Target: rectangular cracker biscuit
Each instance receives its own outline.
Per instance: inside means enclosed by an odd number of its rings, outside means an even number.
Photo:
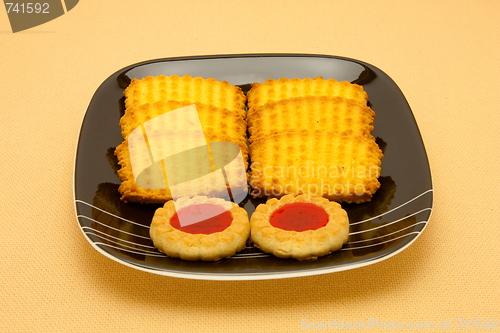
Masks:
[[[274,80],[270,79],[262,83],[254,83],[247,95],[249,112],[248,115],[250,116],[254,109],[269,102],[296,97],[311,96],[328,96],[333,97],[337,96],[355,100],[363,104],[367,104],[368,96],[362,86],[345,81],[338,81],[334,79],[329,79],[325,80],[321,76],[314,79],[309,78],[303,79],[296,78],[292,79],[282,78],[278,80]]]
[[[206,79],[199,77],[192,77],[188,75],[181,76],[175,75],[170,76],[160,75],[154,77],[150,76],[140,79],[132,79],[130,85],[124,90],[126,108],[136,107],[144,104],[148,104],[160,101],[184,101],[192,103],[199,103],[227,109],[244,115],[245,103],[245,96],[240,87],[232,85],[225,81],[218,81],[213,78]]]
[[[333,131],[289,130],[259,138],[251,144],[250,149],[252,162],[250,170],[250,184],[253,189],[252,195],[256,197],[280,197],[286,194],[292,194],[297,195],[306,193],[325,197],[331,200],[352,203],[361,203],[370,200],[372,196],[380,186],[379,179],[382,153],[372,136],[360,135],[343,135]]]
[[[246,136],[246,122],[244,118],[239,115],[224,108],[220,108],[203,104],[195,104],[202,128],[205,133],[214,132],[238,139],[244,139]],[[163,114],[180,109],[194,103],[183,101],[168,101],[166,102],[157,102],[128,108],[120,120],[120,125],[122,129],[122,135],[125,140],[135,128],[145,124],[148,121]],[[175,127],[175,123],[170,125]]]
[[[247,179],[246,174],[248,155],[248,148],[245,139],[238,139],[215,133],[206,133],[206,139],[209,145],[196,150],[208,158],[199,158],[194,164],[190,159],[184,160],[182,158],[192,158],[193,156],[179,155],[174,162],[180,167],[176,169],[176,179],[183,178],[190,181],[176,185],[175,194],[171,189],[172,184],[169,184],[169,174],[166,160],[153,161],[147,149],[142,149],[143,154],[132,154],[141,161],[131,161],[131,148],[128,140],[124,140],[115,150],[115,154],[121,167],[117,172],[121,182],[118,190],[122,196],[121,200],[125,202],[154,203],[163,203],[176,197],[201,195],[217,197],[226,197],[228,185],[232,188],[247,188]],[[217,171],[210,153],[210,147],[219,142],[231,142],[239,146],[243,159],[244,167],[231,165],[225,168],[225,175]],[[143,171],[138,175],[134,175],[133,168],[134,163],[144,165]],[[192,175],[204,176],[196,180]]]
[[[201,195],[226,198],[230,190],[247,189],[248,147],[246,137],[245,104],[246,98],[241,89],[226,82],[185,75],[181,77],[176,75],[170,76],[159,75],[155,77],[149,76],[143,79],[133,79],[124,92],[126,110],[120,121],[124,142],[114,150],[121,168],[117,172],[122,182],[118,190],[124,202],[162,203],[180,196],[191,196]],[[230,164],[229,159],[235,157],[235,151],[240,155]]]
[[[346,135],[368,135],[372,132],[375,113],[367,106],[350,99],[339,97],[311,96],[305,97],[297,97],[273,102],[269,102],[263,106],[257,107],[253,113],[249,115],[247,119],[251,142],[263,136],[275,134],[288,129],[303,130],[307,129],[312,130],[333,131],[337,133],[342,133]]]

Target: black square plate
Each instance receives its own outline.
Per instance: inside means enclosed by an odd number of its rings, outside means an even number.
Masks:
[[[115,261],[140,270],[167,276],[211,280],[250,280],[294,277],[328,273],[361,267],[389,258],[409,246],[423,231],[431,215],[433,194],[430,170],[424,146],[410,107],[397,85],[381,70],[364,62],[336,56],[300,54],[242,54],[170,58],[147,61],[123,68],[106,79],[95,93],[89,105],[82,124],[77,148],[74,175],[75,211],[83,234],[96,250]],[[126,204],[120,201],[117,189],[120,181],[116,173],[118,166],[113,154],[114,148],[122,142],[119,120],[124,111],[123,91],[132,78],[161,75],[188,75],[227,81],[247,91],[251,83],[280,78],[311,78],[322,76],[326,79],[345,80],[362,85],[369,96],[369,104],[376,113],[374,136],[384,153],[382,161],[381,187],[370,202],[361,204],[343,204],[350,218],[350,234],[348,242],[341,250],[312,261],[299,261],[291,259],[282,259],[263,253],[251,245],[231,258],[213,262],[190,262],[167,257],[155,249],[149,237],[149,225],[157,205]],[[241,205],[251,214],[260,201],[247,198]]]

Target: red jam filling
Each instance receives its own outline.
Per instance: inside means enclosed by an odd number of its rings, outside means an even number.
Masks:
[[[328,222],[329,217],[325,210],[321,207],[311,203],[296,202],[287,204],[275,211],[270,218],[270,224],[273,226],[284,230],[301,232],[308,230],[315,230],[325,226]]]
[[[181,231],[192,234],[210,234],[223,231],[231,225],[232,221],[232,214],[221,206],[208,203],[203,203],[201,204],[191,205],[181,209],[172,217],[170,222],[173,227]]]

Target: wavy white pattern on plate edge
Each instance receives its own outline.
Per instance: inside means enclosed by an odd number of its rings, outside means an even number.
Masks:
[[[89,226],[81,226],[82,230],[95,245],[112,248],[118,250],[140,255],[158,257],[167,257],[163,253],[159,252],[154,246],[142,244],[125,240]],[[416,226],[420,224],[425,225],[428,220],[422,220],[387,234],[378,235],[375,237],[359,240],[348,241],[340,251],[364,249],[371,247],[378,246],[404,238],[410,235],[418,235],[422,231],[410,231]],[[389,225],[394,225],[411,217],[426,211],[432,211],[432,207],[427,207],[390,222],[386,222],[379,226],[361,231],[351,232],[350,236],[371,232]],[[358,225],[374,220],[390,213],[395,212],[401,208],[423,196],[434,191],[429,189],[404,203],[382,214],[357,222],[351,223],[351,226]],[[75,200],[75,203],[80,203],[102,212],[120,220],[149,230],[149,226],[144,225],[121,217],[110,213],[91,204],[81,200]],[[251,246],[247,246],[247,249],[253,249],[259,251],[252,253],[237,253],[229,259],[242,259],[268,257],[273,255],[262,252]],[[85,215],[77,215],[78,219],[84,218],[112,230],[150,241],[150,238],[137,234],[124,231],[105,224]],[[406,230],[409,231],[399,236],[384,241],[383,238],[397,234]],[[92,241],[91,235],[109,243]],[[374,241],[376,242],[366,245],[361,244]]]

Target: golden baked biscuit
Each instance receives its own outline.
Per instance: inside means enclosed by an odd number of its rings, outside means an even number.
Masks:
[[[192,103],[199,103],[227,109],[234,112],[244,115],[245,101],[245,96],[240,87],[232,85],[225,81],[218,81],[212,78],[205,79],[200,77],[192,77],[188,75],[181,76],[175,75],[170,76],[160,75],[154,77],[150,76],[140,79],[134,78],[124,92],[125,98],[125,105],[127,109],[129,108],[161,101],[184,101]]]
[[[334,79],[329,79],[325,80],[321,76],[314,79],[309,78],[303,79],[296,78],[292,79],[282,78],[278,80],[274,80],[270,79],[262,83],[254,83],[247,95],[249,112],[247,112],[249,117],[257,107],[262,106],[269,102],[296,97],[311,96],[329,96],[333,97],[337,96],[355,100],[363,104],[367,104],[368,96],[362,86],[345,81],[338,81]]]
[[[195,104],[198,115],[204,133],[214,132],[236,138],[244,139],[246,135],[246,122],[243,117],[226,109],[202,104]],[[135,128],[145,124],[148,121],[154,118],[169,112],[180,109],[194,103],[183,101],[169,101],[165,102],[157,102],[136,107],[129,107],[119,121],[122,128],[122,135],[125,140]],[[176,113],[168,119],[173,123],[164,125],[168,126],[175,126],[176,118],[182,117],[182,113]]]
[[[223,198],[230,198],[234,191],[240,195],[248,189],[246,170],[248,166],[248,149],[246,137],[246,114],[244,110],[245,97],[241,89],[226,82],[185,75],[181,77],[176,75],[170,76],[159,75],[155,77],[149,76],[143,79],[133,79],[124,92],[126,109],[120,120],[124,141],[114,151],[121,169],[116,172],[122,182],[119,189],[124,202],[161,203],[184,196],[213,196]]]
[[[228,197],[228,187],[240,190],[247,187],[247,179],[246,174],[248,155],[248,147],[244,139],[231,137],[209,131],[205,136],[209,145],[190,150],[188,154],[178,154],[172,158],[153,161],[145,144],[141,147],[132,147],[134,159],[131,159],[129,140],[126,140],[116,148],[115,154],[121,167],[117,172],[121,182],[119,189],[122,201],[127,202],[152,203],[163,203],[174,198],[184,196],[201,196]],[[220,172],[221,166],[215,166],[210,152],[210,147],[218,142],[233,143],[240,148],[243,165],[239,164],[232,164],[224,166],[225,176]],[[169,178],[178,180],[175,184],[169,183]],[[138,174],[134,174],[133,170],[143,170]],[[190,133],[186,133],[185,137],[188,142]]]
[[[380,185],[378,178],[380,174],[382,153],[372,136],[343,133],[338,133],[334,131],[290,130],[267,136],[261,137],[250,144],[250,152],[252,163],[250,169],[250,185],[253,189],[252,195],[256,197],[280,197],[286,194],[306,194],[322,196],[331,200],[352,203],[358,203],[369,201]]]
[[[202,196],[191,198],[183,197],[175,201],[167,201],[163,207],[156,210],[150,228],[150,236],[156,248],[167,256],[192,261],[214,261],[230,257],[245,247],[250,231],[250,226],[247,212],[235,203],[216,198],[209,198]]]
[[[289,129],[302,130],[308,129],[311,130],[334,131],[337,133],[350,133],[354,135],[369,135],[373,129],[373,123],[375,114],[372,109],[365,105],[352,100],[340,97],[310,96],[305,97],[298,97],[272,102],[268,102],[265,106],[257,107],[253,113],[247,118],[250,136],[250,141],[256,140],[260,137],[275,134]]]
[[[254,245],[263,251],[281,258],[293,258],[301,260],[315,259],[340,249],[347,241],[349,234],[349,222],[347,214],[338,203],[329,201],[321,197],[305,195],[287,195],[279,199],[274,198],[270,199],[264,204],[260,204],[250,218],[251,232],[251,239]]]

